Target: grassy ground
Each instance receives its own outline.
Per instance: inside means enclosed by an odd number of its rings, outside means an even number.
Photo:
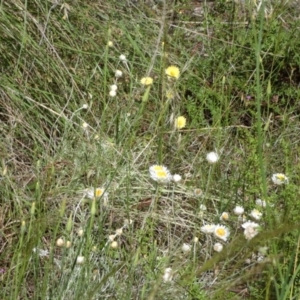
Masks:
[[[256,299],[300,299],[299,269],[300,225],[299,191],[299,113],[300,45],[298,1],[157,1],[64,1],[17,0],[0,2],[0,65],[1,69],[0,92],[1,150],[0,247],[0,299]],[[149,167],[156,164],[166,166],[172,174],[180,174],[181,182],[158,183],[150,178]],[[203,231],[203,226],[208,224],[223,224],[231,233],[226,241]],[[259,233],[252,239],[245,239],[241,218],[259,223]],[[271,180],[274,173],[285,173],[289,181],[278,186]],[[179,67],[180,78],[170,78],[164,71],[171,65]],[[218,152],[219,160],[210,164],[205,157],[212,151]],[[174,125],[179,116],[186,117],[186,126],[178,130]],[[145,76],[153,77],[153,84],[145,87],[140,81]],[[237,217],[234,212],[236,205],[245,208],[244,216]],[[257,208],[263,216],[257,221],[250,212]],[[268,203],[264,208],[257,205],[258,197]],[[214,250],[216,241],[224,247],[220,253]],[[229,212],[229,220],[219,220],[223,212]],[[118,85],[115,97],[109,87],[114,84]],[[121,77],[114,76],[117,69],[123,72]]]

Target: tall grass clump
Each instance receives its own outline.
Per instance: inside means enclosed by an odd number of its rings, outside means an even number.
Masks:
[[[0,299],[255,299],[297,300],[300,296],[299,271],[299,247],[300,209],[298,204],[299,186],[299,93],[300,63],[299,8],[296,1],[249,0],[241,1],[73,1],[14,1],[0,2],[0,43],[1,79],[0,83],[1,159],[0,238]]]

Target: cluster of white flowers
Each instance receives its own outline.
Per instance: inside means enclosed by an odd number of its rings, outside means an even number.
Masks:
[[[168,168],[162,165],[153,165],[149,167],[150,178],[159,183],[168,183],[171,181],[175,182],[176,183],[180,182],[182,179],[182,177],[181,176],[177,174],[171,175],[171,174]]]
[[[248,221],[244,223],[243,222],[242,226],[244,229],[244,235],[247,240],[249,240],[256,236],[258,233],[259,224],[256,223],[251,221]]]
[[[110,246],[113,250],[114,249],[118,248],[118,244],[119,245],[117,241],[115,241],[116,238],[122,236],[123,232],[124,229],[130,225],[134,224],[133,223],[133,220],[129,219],[130,220],[126,219],[124,221],[124,225],[121,227],[115,230],[115,234],[110,235],[108,236],[108,240],[107,244],[110,244]]]

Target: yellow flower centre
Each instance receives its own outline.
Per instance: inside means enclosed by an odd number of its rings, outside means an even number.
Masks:
[[[158,171],[163,171],[163,167],[158,165],[157,165],[153,167],[153,170]]]
[[[100,197],[103,193],[104,192],[103,189],[97,188],[95,192],[95,196],[98,197]]]
[[[157,176],[161,178],[166,178],[167,177],[167,173],[163,170],[159,171],[157,171]]]
[[[219,236],[225,236],[226,235],[226,231],[222,228],[218,228],[216,231],[216,234]]]
[[[277,179],[281,180],[279,181],[284,181],[285,179],[285,175],[283,174],[279,174],[275,177],[277,177]]]

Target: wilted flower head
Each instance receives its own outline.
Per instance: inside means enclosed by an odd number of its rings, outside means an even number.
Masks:
[[[178,174],[174,174],[173,177],[173,181],[176,182],[176,183],[181,181],[182,177]]]
[[[184,116],[180,116],[175,119],[175,124],[174,124],[176,129],[181,129],[185,127],[186,125],[186,118]]]
[[[110,98],[111,97],[115,97],[117,95],[116,90],[110,90],[109,93]]]
[[[153,79],[150,77],[143,77],[140,81],[142,85],[149,86],[147,85],[152,85],[153,83]]]
[[[49,251],[47,250],[45,250],[37,248],[33,248],[32,250],[33,252],[38,254],[40,258],[41,257],[45,257],[49,255]],[[0,275],[1,273],[1,268],[0,270]]]
[[[205,225],[200,228],[201,232],[206,233],[213,233],[215,230],[216,225],[212,224],[207,224]]]
[[[113,242],[117,235],[118,234],[112,234],[114,235],[109,235],[108,240],[111,242]]]
[[[201,209],[199,210],[206,211],[207,209],[206,205],[202,204],[201,204],[199,208]]]
[[[247,216],[246,218],[245,214],[241,214],[243,215],[238,215],[238,221],[241,222],[246,222],[247,220]]]
[[[182,251],[185,253],[189,253],[191,250],[191,245],[190,245],[186,243],[185,242],[182,246]]]
[[[241,225],[244,229],[249,228],[247,227],[252,227],[256,228],[259,227],[259,224],[251,221],[247,221]]]
[[[262,216],[262,214],[259,210],[255,209],[253,209],[250,214],[251,217],[257,220],[260,220]]]
[[[82,127],[84,130],[88,129],[89,126],[88,123],[84,122],[82,123]]]
[[[118,77],[122,77],[123,74],[121,70],[116,70],[115,73],[115,77],[120,78]]]
[[[166,94],[166,98],[169,100],[175,97],[175,92],[174,92],[171,90],[167,90]]]
[[[123,232],[123,228],[118,228],[120,229],[116,229],[116,234],[117,236],[121,236]]]
[[[194,190],[194,195],[197,196],[202,196],[203,195],[203,191],[201,189],[197,188]]]
[[[116,249],[118,246],[118,242],[116,241],[112,241],[112,243],[110,245],[111,248]]]
[[[160,165],[154,165],[149,168],[150,176],[154,181],[161,183],[167,183],[171,181],[172,177],[169,170],[164,166]]]
[[[172,281],[172,276],[173,278],[172,273],[172,268],[166,268],[164,271],[163,280],[164,282],[168,282]]]
[[[119,57],[119,58],[121,61],[126,62],[127,60],[125,55],[121,54]]]
[[[166,75],[172,78],[178,79],[180,75],[180,71],[178,67],[174,66],[169,66],[165,71]]]
[[[80,238],[81,237],[84,235],[84,230],[81,228],[79,228],[77,232],[77,234]]]
[[[274,184],[278,185],[287,184],[288,182],[288,177],[285,175],[281,173],[276,173],[272,175],[272,180]]]
[[[247,240],[249,240],[251,239],[258,234],[258,230],[259,224],[258,224],[254,222],[248,221],[241,225],[244,229],[244,235]]]
[[[216,225],[214,229],[214,232],[215,236],[223,240],[223,241],[227,241],[227,239],[230,234],[229,229],[222,225]]]
[[[255,203],[257,203],[255,204],[262,207],[266,207],[266,201],[261,199],[256,199]]]
[[[213,247],[213,249],[217,252],[221,252],[223,249],[223,245],[220,243],[215,243]]]
[[[78,256],[76,260],[76,263],[79,264],[83,264],[85,260],[84,256]]]
[[[72,246],[72,242],[68,240],[69,241],[66,241],[65,247],[68,248],[70,248]]]
[[[215,152],[209,152],[206,157],[206,160],[211,164],[212,164],[216,163],[219,159],[219,155]]]
[[[110,86],[110,90],[113,91],[117,91],[118,87],[116,84],[114,84]]]
[[[223,212],[220,217],[220,220],[227,221],[229,218],[229,213],[227,212]]]
[[[56,241],[56,245],[59,247],[63,247],[65,243],[63,239],[62,238],[58,238]]]
[[[233,212],[237,215],[242,215],[244,212],[244,208],[241,206],[236,206],[233,211],[235,211]]]

